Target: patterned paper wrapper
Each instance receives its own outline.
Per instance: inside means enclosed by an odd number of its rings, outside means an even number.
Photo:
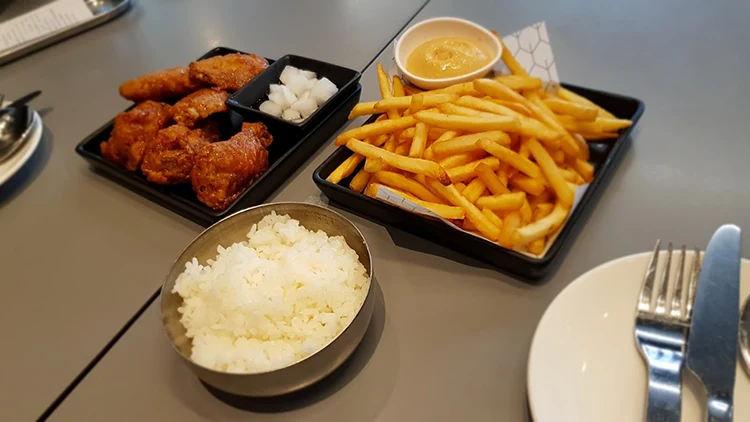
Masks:
[[[559,87],[559,79],[548,33],[544,22],[540,22],[524,28],[503,38],[503,42],[516,59],[531,76],[539,77],[544,83],[545,89],[553,91]],[[440,220],[455,230],[477,236],[473,233],[466,231],[429,210],[387,189],[381,187],[377,194],[378,199],[413,213]],[[548,236],[545,248],[541,254],[537,255],[519,249],[518,252],[530,257],[541,258],[545,256],[549,248],[554,242],[560,230]],[[589,184],[576,187],[575,200],[569,216],[577,206]],[[510,74],[509,70],[501,60],[493,70],[494,75]],[[392,59],[388,67],[390,76],[399,75],[398,68],[395,63],[395,58]],[[482,237],[476,236],[489,243],[493,243]]]

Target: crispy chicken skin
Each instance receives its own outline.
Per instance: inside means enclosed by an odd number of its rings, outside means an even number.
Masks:
[[[232,92],[237,91],[269,66],[268,62],[265,58],[252,54],[244,54],[236,53],[223,56],[218,56],[190,63],[189,68],[189,72],[191,80],[198,81]]]
[[[193,127],[195,123],[213,114],[227,111],[228,109],[225,103],[229,97],[226,92],[216,88],[201,89],[185,97],[173,105],[173,117],[176,123],[188,127]]]
[[[200,201],[215,210],[223,210],[233,201],[251,184],[254,179],[268,168],[268,153],[253,131],[248,130],[237,133],[230,140],[203,145],[198,152],[191,176],[192,187]]]
[[[241,130],[243,131],[252,130],[265,149],[269,147],[273,141],[273,137],[268,130],[265,124],[261,122],[243,122]]]
[[[159,184],[176,184],[190,181],[190,177],[195,161],[196,152],[205,144],[218,141],[220,136],[218,124],[213,121],[204,121],[196,128],[192,130],[184,126],[176,125],[160,130],[155,138],[149,142],[146,148],[141,169],[149,181]]]
[[[100,146],[101,153],[107,160],[124,167],[131,171],[137,170],[141,164],[146,144],[154,138],[159,130],[165,127],[171,120],[171,108],[168,104],[152,101],[144,101],[127,112],[119,113],[115,119],[113,129],[108,141],[104,141]]]
[[[125,82],[119,88],[120,95],[125,98],[136,102],[140,102],[148,100],[161,101],[167,101],[182,97],[195,91],[204,85],[198,80],[190,78],[188,67],[176,67],[146,74],[134,79]]]

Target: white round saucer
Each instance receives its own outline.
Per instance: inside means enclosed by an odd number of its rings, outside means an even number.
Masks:
[[[634,336],[634,322],[635,308],[650,252],[621,258],[604,264],[579,277],[560,293],[545,312],[536,330],[531,347],[528,365],[527,384],[530,408],[534,422],[581,422],[586,421],[631,422],[644,420],[647,395],[647,367],[636,347]],[[699,382],[684,368],[683,387],[682,422],[704,422],[705,397]],[[750,421],[750,377],[737,362],[737,367],[734,402],[736,421]],[[741,266],[741,300],[750,295],[750,261],[743,259]],[[692,263],[692,254],[685,260]]]
[[[9,157],[0,162],[0,186],[4,183],[20,170],[33,154],[39,145],[42,137],[43,127],[41,118],[34,108],[28,107],[32,115],[31,123],[24,134],[23,145],[18,149]],[[3,106],[10,104],[10,102],[5,102]]]

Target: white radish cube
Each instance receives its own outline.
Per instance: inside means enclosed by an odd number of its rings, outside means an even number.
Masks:
[[[273,84],[269,85],[269,94],[271,94],[276,93],[281,91],[281,85],[277,84]]]
[[[317,78],[317,74],[314,72],[306,70],[300,70],[300,75],[304,77],[309,80],[311,79],[315,79]]]
[[[269,100],[274,103],[278,105],[279,107],[284,108],[290,106],[286,104],[286,101],[284,96],[282,92],[275,92],[277,93],[272,93],[268,95]]]
[[[292,104],[297,101],[297,97],[296,96],[289,88],[282,84],[281,88],[280,92],[279,92],[283,98],[282,107],[287,108]]]
[[[288,121],[292,121],[301,118],[301,115],[299,111],[292,108],[287,108],[289,109],[284,110],[281,116],[284,120]]]
[[[289,78],[294,75],[299,75],[300,71],[300,70],[292,66],[286,66],[282,71],[279,79],[280,79],[283,84],[288,84]]]
[[[303,118],[306,118],[314,112],[318,108],[315,99],[310,98],[303,100],[299,100],[291,106],[293,109],[298,110]]]
[[[310,98],[310,90],[306,90],[303,94],[298,96],[298,100],[304,100]]]
[[[293,92],[297,96],[301,95],[308,90],[308,80],[302,76],[298,74],[299,75],[294,75],[290,76],[289,81],[285,84],[287,88]]]
[[[315,85],[311,91],[311,98],[315,100],[319,106],[324,103],[334,95],[338,90],[335,84],[333,84],[330,80],[326,78],[321,78]]]
[[[308,89],[311,90],[313,90],[312,89],[318,81],[318,79],[314,78],[309,80],[308,81]]]
[[[282,107],[274,102],[272,101],[265,101],[259,106],[259,110],[264,113],[278,117],[282,116]]]
[[[299,119],[295,119],[291,121],[294,123],[300,123],[304,121],[304,119],[300,118]]]

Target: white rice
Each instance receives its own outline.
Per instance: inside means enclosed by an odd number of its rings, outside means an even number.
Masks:
[[[185,270],[177,279],[173,290],[183,298],[181,321],[193,343],[191,359],[198,364],[215,370],[236,373],[257,373],[281,368],[303,359],[326,345],[346,327],[355,316],[366,296],[369,286],[367,273],[357,254],[341,236],[330,237],[322,231],[311,232],[289,216],[272,213],[253,226],[247,235],[248,241],[234,244],[226,248],[218,246],[218,257],[201,266],[195,258],[186,263]]]

